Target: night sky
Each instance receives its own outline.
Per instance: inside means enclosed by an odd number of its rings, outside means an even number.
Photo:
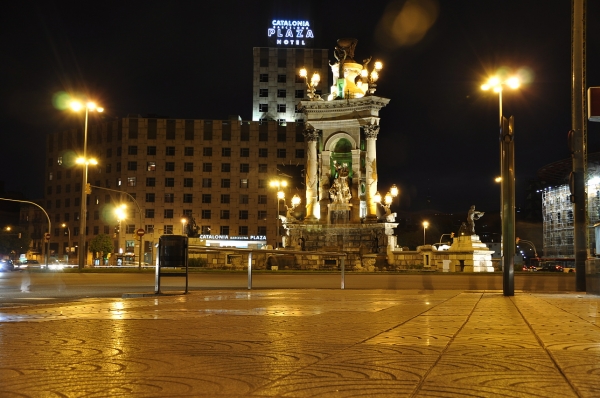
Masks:
[[[382,194],[394,182],[401,188],[402,209],[410,211],[428,208],[448,212],[465,212],[474,203],[482,212],[499,210],[499,186],[492,180],[499,174],[498,95],[479,89],[486,77],[503,67],[530,77],[530,82],[517,91],[504,91],[503,100],[504,115],[515,115],[517,206],[523,202],[523,186],[543,165],[569,157],[566,137],[571,125],[571,1],[534,1],[414,0],[407,5],[402,1],[217,1],[106,1],[100,2],[24,1],[5,3],[0,18],[0,135],[1,139],[0,176],[7,191],[20,191],[32,200],[43,196],[45,135],[82,125],[82,119],[53,107],[52,96],[61,91],[88,95],[106,108],[106,117],[155,114],[175,118],[224,119],[233,114],[250,121],[252,106],[252,48],[268,46],[266,32],[272,19],[308,19],[313,25],[316,48],[328,48],[331,61],[337,38],[357,37],[356,60],[372,57],[384,63],[376,94],[392,100],[381,112],[381,129],[378,138],[379,187]],[[594,24],[600,17],[599,2],[588,2],[587,86],[600,86],[600,60],[595,49],[600,48],[600,30]],[[393,39],[387,28],[401,10],[427,10],[429,17],[416,26],[431,25],[420,34],[409,35],[407,40]],[[589,152],[600,151],[600,128],[597,123],[589,123]],[[417,20],[410,16],[394,32],[407,30]]]

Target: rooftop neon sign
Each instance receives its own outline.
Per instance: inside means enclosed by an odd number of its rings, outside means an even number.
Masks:
[[[310,47],[314,38],[314,35],[309,21],[301,20],[278,20],[274,19],[271,24],[272,26],[268,28],[267,35],[269,39],[269,44],[277,46],[300,47]]]

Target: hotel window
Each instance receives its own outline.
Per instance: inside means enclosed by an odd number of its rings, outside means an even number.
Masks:
[[[106,225],[103,227],[104,233],[105,234],[107,234],[107,236],[110,232],[109,233],[110,227]]]
[[[208,225],[202,225],[201,228],[201,234],[204,235],[210,235],[211,233],[211,227]]]
[[[98,235],[99,233],[99,226],[94,226],[93,229],[93,233],[94,235]]]
[[[220,235],[229,235],[229,230],[230,232],[229,226],[220,226]]]
[[[220,213],[220,219],[229,219],[230,217],[230,211],[228,210],[221,210]]]
[[[286,112],[286,104],[277,104],[277,112],[282,113]]]
[[[248,188],[249,186],[249,184],[248,179],[240,179],[240,188]]]
[[[164,217],[165,219],[169,219],[173,218],[173,209],[165,209],[164,212]]]
[[[155,216],[155,210],[153,209],[146,209],[145,212],[145,218],[154,218]]]
[[[54,173],[50,172],[49,171],[48,178],[50,181],[53,180],[53,174]]]
[[[110,163],[106,165],[106,173],[111,173],[112,169],[111,165],[112,166]]]
[[[116,167],[116,171],[119,172],[121,171],[121,162],[117,162]]]
[[[210,178],[203,178],[202,181],[202,187],[205,188],[211,188],[212,186],[212,179]]]
[[[107,158],[111,158],[112,156],[112,148],[108,148],[106,151],[106,156]]]
[[[118,147],[116,153],[117,157],[120,157],[122,153],[122,148],[120,147]]]
[[[221,172],[230,172],[231,168],[231,164],[229,163],[222,163],[221,166]]]
[[[266,148],[259,148],[258,153],[259,157],[265,158],[268,157],[268,149]]]
[[[192,217],[192,210],[190,209],[184,209],[182,214],[184,215],[182,216],[188,217]]]
[[[203,172],[212,172],[212,163],[203,163]]]
[[[277,158],[286,158],[286,149],[284,148],[278,148],[277,151]]]
[[[240,141],[245,142],[249,141],[250,139],[250,125],[246,123],[247,124],[242,124],[240,132]]]
[[[221,179],[221,188],[230,188],[230,179]]]
[[[147,162],[147,171],[155,171],[156,169],[156,162]]]
[[[241,194],[240,197],[240,204],[248,204],[249,202],[249,195],[245,194]]]
[[[268,89],[259,89],[259,97],[268,97]]]
[[[172,193],[165,193],[164,196],[164,203],[174,203],[174,194]]]
[[[166,162],[165,165],[165,171],[175,171],[175,163],[173,162]]]
[[[239,226],[238,229],[238,235],[241,236],[248,236],[248,226]]]
[[[156,139],[157,137],[157,120],[155,119],[148,119],[147,123],[147,138],[150,139]]]
[[[165,178],[165,187],[174,187],[174,178],[170,177],[166,177],[168,178]]]
[[[280,83],[286,83],[286,75],[284,74],[278,74],[277,78],[277,82]]]
[[[249,171],[249,164],[245,163],[241,163],[240,166],[240,172],[243,173],[248,173]]]
[[[267,173],[268,171],[268,169],[267,164],[259,164],[258,167],[258,172],[261,173]]]
[[[262,236],[266,236],[266,226],[258,226],[257,231],[257,235]]]
[[[211,219],[211,210],[205,209],[201,211],[201,218],[204,219]]]
[[[184,187],[193,187],[193,178],[184,178]]]
[[[168,120],[167,119],[166,130],[166,139],[174,140],[175,139],[176,131],[176,121],[172,119]]]
[[[266,74],[260,74],[259,77],[259,82],[267,82],[269,81],[268,76],[269,78],[268,74],[264,73]]]
[[[240,148],[240,157],[248,157],[250,156],[250,152],[249,148]]]
[[[173,146],[168,146],[165,148],[165,152],[166,156],[174,156],[175,154],[175,147]]]
[[[280,129],[278,129],[277,136],[277,142],[286,142],[286,132],[284,128]]]
[[[222,152],[221,156],[224,157],[231,157],[231,148],[222,148]]]
[[[138,146],[128,146],[128,155],[137,155]]]
[[[147,155],[153,156],[151,155],[156,155],[156,146],[148,146],[147,149]]]
[[[277,64],[277,65],[279,68],[283,68],[287,67],[287,63],[285,58],[279,58]]]
[[[277,97],[280,98],[285,98],[286,96],[286,90],[284,89],[278,89],[277,92]]]
[[[212,120],[205,120],[204,123],[203,136],[203,140],[208,141],[212,140],[213,138],[213,127]]]
[[[183,196],[183,203],[192,203],[193,201],[193,194],[189,193],[184,193]]]
[[[231,141],[231,125],[229,121],[223,121],[222,124],[222,141]]]
[[[136,177],[128,177],[127,181],[127,185],[131,187],[135,187],[136,185]]]
[[[184,171],[189,172],[193,172],[194,166],[192,162],[185,162],[184,165]]]
[[[126,227],[126,232],[127,234],[131,234],[135,233],[135,224],[127,224]]]
[[[149,203],[151,203],[155,202],[155,193],[146,193],[146,197],[145,201]]]
[[[240,210],[239,213],[239,218],[240,220],[244,219],[248,219],[248,210]]]
[[[267,204],[267,195],[258,195],[258,204]]]
[[[152,187],[156,186],[156,179],[153,177],[147,177],[146,180],[146,186],[148,187]]]
[[[295,152],[295,157],[303,159],[305,156],[304,149],[296,149]]]
[[[122,180],[121,178],[117,178],[116,184],[119,188],[122,184]]]
[[[298,99],[303,99],[304,97],[304,90],[295,90],[295,98]]]
[[[229,204],[230,202],[230,195],[228,194],[221,194],[221,198],[220,203],[225,204]]]
[[[258,213],[258,220],[266,220],[267,218],[267,211],[265,210],[259,210]]]
[[[184,150],[184,156],[193,156],[194,154],[194,147],[185,147]],[[210,148],[206,148],[204,149],[208,149]]]
[[[185,126],[184,139],[187,140],[194,140],[194,120],[186,120],[185,122]]]
[[[258,188],[265,188],[267,187],[266,180],[262,179],[259,179],[258,182]]]
[[[66,198],[65,201],[65,207],[70,207],[70,198]],[[69,220],[64,220],[67,221]]]
[[[203,156],[212,156],[212,147],[204,147],[203,150]],[[193,154],[193,147],[192,149],[192,156]]]
[[[164,234],[173,234],[173,225],[164,225]]]
[[[259,104],[259,112],[268,112],[268,104]]]
[[[137,169],[137,162],[135,161],[128,161],[127,167],[128,171],[136,171]]]
[[[211,194],[202,194],[202,203],[210,204],[211,202]]]

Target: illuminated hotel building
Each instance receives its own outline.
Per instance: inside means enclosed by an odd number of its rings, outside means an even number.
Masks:
[[[329,87],[328,78],[330,71],[327,49],[312,49],[313,37],[310,21],[302,21],[273,20],[267,31],[267,36],[269,47],[254,47],[253,52],[253,104],[252,121],[273,120],[281,123],[295,121],[303,117],[301,113],[297,113],[296,106],[299,101],[306,98],[306,80],[298,75],[298,71],[303,67],[307,70],[309,80],[316,71],[320,76],[321,80],[317,88],[317,94],[321,94],[321,89],[327,91]]]
[[[136,230],[141,227],[145,230],[143,250],[144,262],[151,263],[154,245],[162,234],[182,234],[184,226],[181,221],[194,219],[201,239],[210,243],[241,247],[274,245],[277,225],[277,199],[275,190],[269,187],[269,179],[285,178],[289,184],[285,191],[287,205],[295,193],[303,192],[303,173],[305,157],[303,125],[294,123],[260,122],[241,121],[237,118],[230,120],[202,120],[129,117],[91,125],[88,132],[88,156],[98,159],[98,165],[89,167],[88,181],[91,185],[91,194],[87,194],[87,242],[101,233],[112,237],[116,253],[138,254]],[[74,162],[81,147],[82,130],[78,129],[52,134],[47,137],[47,153],[44,206],[52,219],[51,250],[61,258],[65,258],[68,245],[67,226],[70,232],[72,248],[78,243],[79,230],[81,167]],[[127,205],[127,217],[119,223],[114,210],[123,202]],[[140,208],[126,195],[118,192],[125,192],[135,198]],[[72,252],[71,261],[77,258],[76,252]],[[283,202],[280,210],[285,214]]]

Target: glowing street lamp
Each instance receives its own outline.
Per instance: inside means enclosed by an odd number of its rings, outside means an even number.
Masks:
[[[285,192],[282,190],[288,185],[286,180],[273,180],[268,184],[273,188],[277,188],[276,198],[277,196],[277,207],[276,230],[276,243],[275,247],[279,247],[279,233],[280,211],[280,201],[285,199]]]
[[[88,116],[90,111],[102,112],[105,110],[101,107],[98,107],[95,103],[91,102],[84,104],[78,101],[72,101],[69,105],[73,111],[78,112],[82,109],[85,109],[84,135],[83,146],[83,157],[77,159],[77,163],[84,165],[84,170],[82,174],[80,214],[80,223],[79,256],[79,270],[84,269],[87,255],[86,250],[86,232],[87,200],[87,194],[91,193],[91,189],[87,184],[88,168],[89,164],[97,164],[96,159],[87,159],[87,143],[88,121]]]
[[[67,264],[69,264],[69,260],[71,248],[71,236],[70,229],[64,222],[61,226],[63,227],[61,228],[66,228],[68,232],[68,241],[67,258]]]
[[[377,85],[376,83],[379,77],[379,74],[383,67],[382,62],[376,61],[373,68],[369,74],[369,72],[365,65],[361,72],[361,77],[367,84],[368,82],[368,87],[366,95],[374,95]]]
[[[394,200],[399,194],[399,189],[394,183],[390,188],[390,189],[383,198],[380,193],[377,191],[373,198],[374,202],[379,203],[385,210],[385,216],[387,217],[391,215],[391,206]],[[383,199],[383,203],[382,204],[382,199]]]
[[[188,220],[186,218],[182,218],[181,220],[182,226],[182,235],[186,235],[185,230],[185,226]]]
[[[499,120],[500,142],[500,163],[501,205],[502,235],[501,242],[507,241],[511,243],[505,246],[501,243],[501,258],[503,273],[503,288],[505,297],[514,295],[513,278],[514,256],[514,247],[511,241],[515,235],[515,200],[514,196],[515,188],[514,159],[514,131],[513,126],[514,120],[512,116],[508,122],[504,124],[504,119],[502,111],[502,94],[504,87],[508,87],[512,89],[517,89],[521,83],[518,77],[511,77],[504,79],[495,75],[480,87],[484,90],[492,90],[498,93],[499,99]]]
[[[307,86],[307,95],[311,101],[316,100],[320,100],[320,96],[317,94],[315,94],[316,88],[320,80],[320,75],[316,72],[314,72],[309,82],[308,78],[308,74],[307,69],[303,68],[299,70],[299,75],[304,78]]]
[[[425,221],[422,223],[423,227],[423,231],[424,241],[423,245],[425,245],[426,239],[426,229],[428,228],[429,224],[427,221]]]

